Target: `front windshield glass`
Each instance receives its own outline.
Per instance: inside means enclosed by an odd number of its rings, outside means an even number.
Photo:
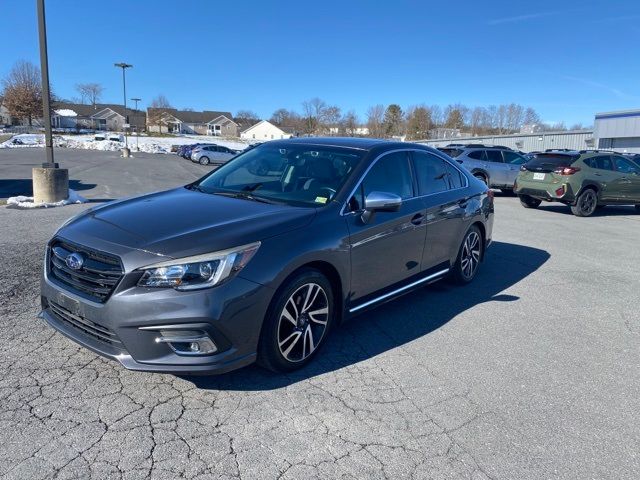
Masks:
[[[322,206],[331,201],[342,187],[357,164],[362,158],[363,152],[354,149],[293,144],[282,146],[273,146],[266,144],[250,150],[229,162],[191,186],[206,193],[234,196],[250,200],[263,201],[301,206]]]

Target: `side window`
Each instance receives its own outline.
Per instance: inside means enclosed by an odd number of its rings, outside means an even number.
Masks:
[[[418,152],[413,151],[413,156],[416,169],[416,173],[420,195],[426,195],[445,191],[449,189],[448,174],[445,161],[435,156],[428,153]]]
[[[448,174],[450,184],[450,188],[453,189],[461,188],[465,185],[465,181],[461,172],[453,166],[447,162],[445,162],[445,166]]]
[[[630,173],[640,173],[640,168],[631,162],[624,158],[618,156],[614,156],[616,171],[627,174]]]
[[[514,165],[521,165],[527,162],[526,158],[522,156],[515,152],[507,151],[506,150],[502,152],[503,154],[505,163],[506,163]]]
[[[484,155],[484,151],[480,150],[476,150],[469,153],[467,156],[470,158],[478,160],[483,160],[485,159]]]
[[[407,152],[398,152],[386,155],[378,160],[367,174],[362,183],[362,194],[364,199],[370,192],[377,191],[391,193],[398,195],[404,200],[413,196],[413,185]],[[360,204],[363,205],[362,199]]]
[[[502,155],[500,150],[486,150],[485,153],[488,161],[490,162],[499,163],[503,163],[503,160]]]
[[[590,165],[593,168],[604,170],[613,170],[612,160],[610,156],[598,156],[592,158]]]

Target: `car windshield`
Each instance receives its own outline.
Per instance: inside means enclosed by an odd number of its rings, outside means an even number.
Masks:
[[[293,144],[276,146],[264,145],[247,151],[202,179],[188,187],[207,193],[231,196],[272,203],[281,203],[298,206],[322,206],[331,201],[342,187],[353,170],[362,158],[364,153],[354,149]]]
[[[438,150],[444,153],[449,156],[449,157],[454,158],[458,156],[462,153],[463,150],[455,148],[438,148]]]
[[[541,154],[536,154],[533,159],[526,163],[525,167],[529,170],[545,171],[550,172],[559,167],[569,166],[575,162],[579,157],[579,155],[562,154],[552,153],[543,153]]]

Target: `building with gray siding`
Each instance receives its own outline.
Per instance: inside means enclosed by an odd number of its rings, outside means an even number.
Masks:
[[[627,110],[623,111],[607,112],[595,114],[594,135],[598,140],[597,148],[604,149],[608,149],[621,152],[640,153],[640,110]]]
[[[526,152],[563,148],[577,150],[594,148],[596,144],[594,138],[594,130],[575,130],[573,131],[561,131],[506,135],[474,136],[419,141],[418,143],[423,143],[435,147],[442,147],[452,143],[462,143],[460,144],[472,143],[488,145],[500,145]]]

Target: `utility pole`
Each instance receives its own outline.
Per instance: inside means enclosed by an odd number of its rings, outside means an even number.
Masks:
[[[51,123],[51,114],[48,61],[45,10],[44,0],[36,0],[37,6],[40,53],[43,105],[43,118],[45,126],[45,149],[47,162],[42,164],[42,168],[32,168],[34,203],[44,203],[57,202],[67,199],[69,195],[68,182],[68,170],[59,168],[54,159]]]
[[[133,65],[121,62],[122,63],[115,63],[114,66],[122,69],[123,83],[123,100],[125,116],[125,125],[128,124],[128,120],[126,98],[126,81],[125,72],[127,68],[132,68]],[[125,147],[123,150],[123,157],[128,157],[130,152],[128,146],[128,142],[127,127],[125,126],[124,131],[125,129]]]
[[[138,125],[136,125],[136,150],[139,151],[139,145],[138,141],[139,137]],[[131,98],[131,100],[135,102],[135,107],[134,111],[138,112],[138,102],[142,100],[139,98]]]

